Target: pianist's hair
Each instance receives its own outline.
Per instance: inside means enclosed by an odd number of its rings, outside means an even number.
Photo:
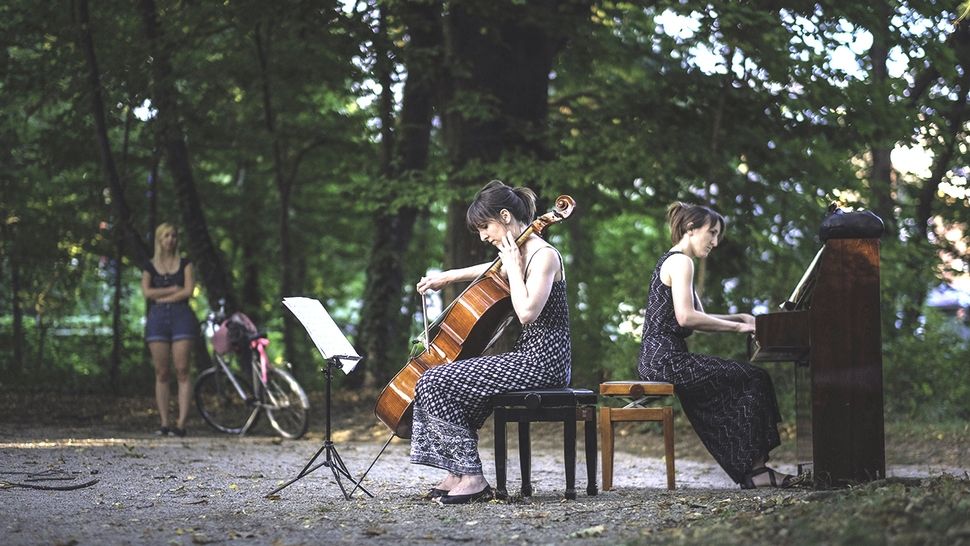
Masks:
[[[675,202],[667,207],[667,219],[671,232],[671,241],[676,245],[690,229],[700,228],[706,225],[716,223],[720,224],[722,236],[726,226],[726,221],[721,214],[705,206],[679,202]]]

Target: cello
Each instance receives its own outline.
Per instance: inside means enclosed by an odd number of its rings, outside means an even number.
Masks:
[[[437,317],[429,329],[438,329],[421,353],[411,358],[403,368],[379,394],[375,407],[375,414],[395,435],[408,440],[411,436],[413,404],[417,382],[423,373],[433,367],[477,356],[489,348],[497,339],[506,325],[511,321],[513,312],[509,284],[500,276],[501,258],[497,257],[486,271],[477,278]],[[556,198],[554,208],[534,220],[515,240],[520,247],[533,233],[541,236],[546,227],[567,218],[575,207],[575,201],[567,194]]]

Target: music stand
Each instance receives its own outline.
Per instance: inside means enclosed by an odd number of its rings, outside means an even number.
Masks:
[[[325,441],[296,477],[267,494],[266,497],[270,497],[323,466],[329,467],[346,500],[350,500],[352,493],[359,489],[372,498],[374,496],[360,484],[360,480],[354,480],[341,458],[331,437],[331,388],[334,368],[340,368],[346,373],[351,372],[361,358],[347,340],[318,300],[307,298],[284,298],[283,303],[292,312],[305,328],[316,346],[326,360],[325,372],[326,382],[326,418]],[[356,486],[349,493],[341,481],[343,476]],[[321,454],[325,454],[325,460],[313,467],[313,464]]]

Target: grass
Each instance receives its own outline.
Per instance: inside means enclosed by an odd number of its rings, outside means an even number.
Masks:
[[[956,546],[970,543],[970,477],[943,476],[918,480],[887,479],[848,489],[812,493],[803,497],[733,499],[733,505],[711,508],[707,514],[692,521],[679,522],[677,527],[661,529],[642,529],[640,538],[630,544],[769,544],[794,546],[824,544],[835,546],[906,545],[947,544]]]

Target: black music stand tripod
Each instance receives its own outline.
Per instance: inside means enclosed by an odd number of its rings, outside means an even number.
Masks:
[[[326,378],[326,419],[325,440],[323,444],[295,478],[277,488],[265,496],[270,497],[323,466],[329,467],[346,500],[350,500],[352,493],[359,489],[372,498],[375,496],[365,489],[359,482],[352,477],[341,458],[331,437],[331,386],[334,368],[341,368],[340,360],[360,360],[360,356],[335,355],[326,360],[325,374]],[[342,476],[356,486],[349,493],[342,482]],[[324,461],[316,465],[312,466],[319,456],[325,453]]]

